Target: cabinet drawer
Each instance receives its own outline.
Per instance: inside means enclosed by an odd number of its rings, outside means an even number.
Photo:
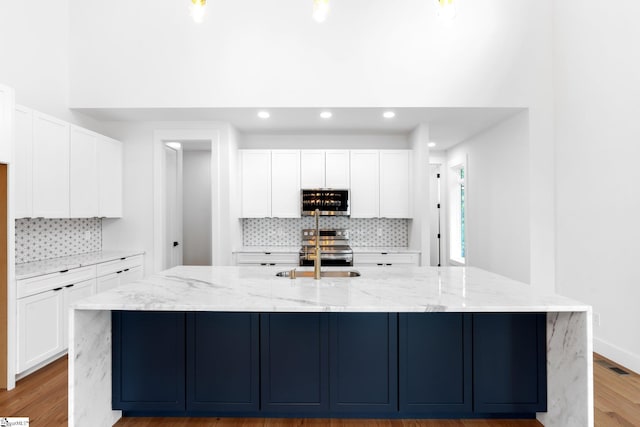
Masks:
[[[386,253],[382,252],[378,253],[356,253],[354,255],[354,265],[394,265],[398,264],[403,265],[419,265],[419,255],[416,253]]]
[[[22,280],[17,281],[17,297],[21,298],[54,289],[77,283],[95,278],[96,270],[96,266],[88,266],[80,268],[67,270]]]
[[[97,277],[103,276],[120,271],[124,271],[126,269],[130,269],[134,267],[143,265],[143,255],[136,255],[134,256],[126,257],[116,260],[97,264]]]
[[[270,264],[282,264],[299,265],[299,253],[278,253],[264,252],[262,253],[236,253],[236,262],[238,265],[249,264],[255,265]]]

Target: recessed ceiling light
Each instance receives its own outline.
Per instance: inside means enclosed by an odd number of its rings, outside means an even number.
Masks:
[[[437,144],[434,142],[430,142],[427,144],[429,148],[432,148],[436,146]]]
[[[325,111],[320,113],[320,117],[324,119],[328,119],[332,117],[332,113],[328,111]]]
[[[258,112],[258,117],[262,119],[268,119],[270,117],[270,113],[266,111],[262,111]]]
[[[394,118],[395,116],[395,112],[391,111],[387,111],[383,113],[383,117],[386,118]]]

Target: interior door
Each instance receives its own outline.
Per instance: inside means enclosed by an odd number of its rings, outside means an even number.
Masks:
[[[170,268],[182,264],[182,257],[181,234],[182,228],[180,211],[181,203],[181,199],[179,189],[179,161],[180,157],[178,151],[170,147],[165,146],[166,195],[165,216],[166,220],[165,229],[166,242],[165,240],[165,268]]]

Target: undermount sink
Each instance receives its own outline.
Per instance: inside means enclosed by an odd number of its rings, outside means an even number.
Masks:
[[[353,270],[347,271],[321,271],[321,277],[349,278],[356,277],[360,277],[361,274],[357,271]],[[283,271],[276,273],[276,277],[288,277],[294,279],[298,277],[305,278],[314,278],[314,271],[298,271],[294,269],[294,270]]]

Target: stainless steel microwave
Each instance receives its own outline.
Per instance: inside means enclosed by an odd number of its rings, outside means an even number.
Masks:
[[[349,197],[349,190],[345,189],[301,189],[301,201],[302,205],[301,212],[302,215],[315,215],[316,209],[319,210],[319,214],[323,216],[350,216]]]

